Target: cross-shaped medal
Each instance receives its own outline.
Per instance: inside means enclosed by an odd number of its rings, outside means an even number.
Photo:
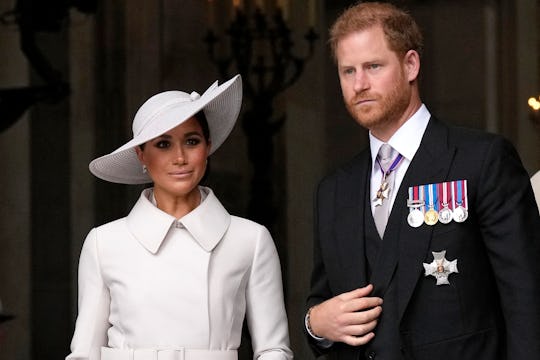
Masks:
[[[382,182],[376,194],[376,197],[374,198],[375,206],[380,206],[383,204],[383,200],[388,198],[389,194],[389,185],[385,177]]]

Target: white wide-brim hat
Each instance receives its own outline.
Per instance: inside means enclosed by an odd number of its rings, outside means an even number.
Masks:
[[[220,85],[216,81],[201,95],[195,92],[190,94],[180,91],[168,91],[156,94],[147,100],[138,110],[133,121],[133,139],[111,153],[100,157],[90,162],[89,167],[91,173],[104,180],[115,183],[130,184],[142,184],[152,182],[151,178],[142,170],[142,166],[136,154],[136,147],[163,134],[181,124],[203,109],[208,123],[211,144],[210,154],[214,152],[225,140],[232,130],[240,111],[242,99],[242,82],[240,74]]]

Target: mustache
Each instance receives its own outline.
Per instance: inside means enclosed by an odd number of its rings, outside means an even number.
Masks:
[[[352,103],[355,103],[367,100],[375,100],[379,99],[379,96],[375,94],[371,93],[358,93],[360,94],[356,94],[351,100]]]

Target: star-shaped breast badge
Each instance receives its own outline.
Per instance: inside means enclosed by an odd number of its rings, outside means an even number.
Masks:
[[[457,259],[449,261],[445,258],[446,250],[439,252],[432,252],[434,258],[433,262],[429,263],[423,263],[425,271],[425,276],[433,276],[437,279],[436,285],[441,285],[450,284],[448,278],[450,274],[454,273],[458,273],[457,264]]]
[[[379,190],[377,192],[376,197],[372,200],[375,202],[375,206],[381,206],[383,203],[384,199],[387,199],[389,195],[389,184],[385,181],[383,181],[380,186]]]

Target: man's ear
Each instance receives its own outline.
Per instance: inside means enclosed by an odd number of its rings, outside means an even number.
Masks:
[[[420,69],[420,57],[417,51],[413,50],[409,50],[405,55],[403,60],[404,68],[406,72],[407,78],[409,82],[415,81],[417,79]]]

